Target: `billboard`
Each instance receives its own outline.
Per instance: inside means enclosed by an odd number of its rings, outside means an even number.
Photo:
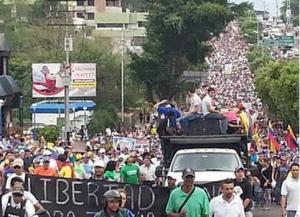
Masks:
[[[64,97],[64,87],[65,81],[64,77],[65,69],[63,64],[59,63],[36,63],[32,65],[32,96],[36,98]],[[96,96],[96,63],[71,63],[70,66],[71,79],[69,89],[69,97],[91,97]]]

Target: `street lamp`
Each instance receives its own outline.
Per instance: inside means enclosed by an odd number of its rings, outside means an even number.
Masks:
[[[2,127],[3,129],[2,116],[2,108],[4,104],[5,104],[3,99],[0,99],[0,137],[2,138],[3,131]]]

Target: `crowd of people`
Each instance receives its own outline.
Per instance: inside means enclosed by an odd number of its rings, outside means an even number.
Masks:
[[[157,169],[163,159],[156,130],[160,133],[177,133],[177,126],[182,131],[187,131],[190,120],[200,114],[207,118],[216,119],[222,121],[221,133],[229,132],[227,126],[236,128],[252,137],[256,128],[260,138],[259,145],[256,140],[248,141],[246,149],[250,151],[249,161],[258,168],[254,171],[237,168],[235,172],[236,180],[225,180],[222,185],[222,194],[209,202],[205,193],[202,189],[194,186],[195,173],[192,168],[183,171],[183,188],[176,188],[174,177],[167,177],[168,188],[174,189],[170,196],[166,211],[171,216],[193,216],[197,217],[208,216],[212,214],[216,217],[252,216],[252,207],[263,206],[267,211],[273,202],[281,205],[282,216],[295,217],[299,199],[294,193],[299,187],[299,169],[298,147],[291,147],[284,139],[284,127],[274,127],[274,131],[280,147],[275,150],[271,149],[268,137],[269,120],[266,115],[261,102],[255,91],[254,77],[249,68],[246,55],[249,48],[242,36],[237,24],[233,22],[228,24],[226,30],[217,37],[213,37],[210,42],[214,52],[206,59],[209,65],[208,78],[197,90],[189,89],[188,100],[189,110],[185,113],[166,100],[154,105],[154,114],[139,112],[139,125],[119,132],[108,128],[104,133],[91,138],[86,141],[86,149],[84,153],[74,151],[71,145],[59,140],[54,143],[41,143],[34,141],[31,135],[24,136],[14,135],[0,141],[0,173],[1,193],[8,195],[2,204],[2,209],[5,216],[18,215],[20,211],[19,207],[26,207],[27,216],[32,216],[35,210],[42,210],[43,206],[24,190],[23,184],[26,180],[26,174],[33,174],[42,176],[101,180],[123,182],[129,184],[141,184],[154,187],[162,183]],[[95,216],[132,216],[124,207],[126,195],[122,195],[122,191],[110,190],[103,195],[106,203],[104,211],[99,212]],[[114,136],[133,138],[148,139],[150,144],[147,150],[132,150],[114,145],[112,140]],[[152,117],[157,117],[166,126],[161,129],[152,123]],[[25,204],[17,198],[21,197],[29,198]],[[200,204],[202,208],[194,208]],[[245,212],[240,212],[242,206]],[[241,201],[236,198],[241,197]],[[26,216],[23,212],[21,216]]]

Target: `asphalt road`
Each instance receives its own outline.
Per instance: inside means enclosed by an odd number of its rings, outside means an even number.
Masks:
[[[256,208],[254,211],[254,217],[281,217],[280,208],[280,206],[273,205],[271,209],[269,210],[264,210],[261,208]]]

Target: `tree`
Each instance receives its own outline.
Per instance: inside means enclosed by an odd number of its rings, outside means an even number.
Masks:
[[[292,21],[294,26],[299,26],[299,0],[290,0],[290,5],[292,17]],[[282,4],[283,5],[280,9],[281,13],[281,16],[283,20],[286,20],[286,14],[287,4],[287,0],[284,0]]]
[[[107,127],[116,128],[118,124],[119,120],[117,113],[113,112],[113,111],[112,107],[111,109],[97,109],[92,118],[91,122],[88,127],[89,131],[89,133],[93,135],[98,133],[100,132],[104,132]]]
[[[163,0],[159,1],[154,1],[150,6],[147,27],[147,37],[143,46],[144,52],[141,56],[133,55],[131,67],[132,71],[132,76],[145,85],[147,92],[147,96],[148,100],[153,100],[154,93],[160,98],[172,98],[178,91],[182,83],[181,78],[184,71],[204,61],[205,56],[210,52],[210,47],[206,42],[212,35],[216,35],[223,30],[226,24],[231,18],[230,10],[227,6],[227,1],[223,0],[206,1],[198,0]]]
[[[36,132],[39,140],[42,138],[40,137],[44,137],[45,141],[48,142],[55,143],[59,137],[60,131],[58,126],[50,125],[52,126],[47,126],[43,128],[40,128],[36,129]]]
[[[263,102],[267,104],[271,114],[275,117],[280,119],[288,124],[292,124],[296,128],[298,125],[298,96],[297,91],[299,66],[297,61],[285,61],[275,62],[271,61],[261,67],[258,67],[255,73],[256,77],[256,87],[259,94],[262,98]]]

